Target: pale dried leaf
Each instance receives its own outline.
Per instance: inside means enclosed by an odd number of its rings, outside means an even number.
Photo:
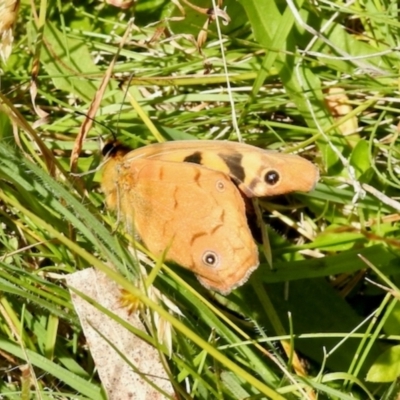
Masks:
[[[19,7],[19,0],[1,0],[0,3],[0,57],[5,63],[11,54],[13,41],[14,39],[12,29],[16,19],[18,13]]]
[[[41,120],[45,120],[46,118],[49,114],[43,110],[36,104],[37,88],[36,80],[34,79],[32,79],[30,83],[30,93],[31,97],[32,105],[36,113],[40,119]]]
[[[330,87],[327,91],[327,95],[325,99],[327,106],[335,120],[339,120],[349,114],[353,109],[349,101],[349,99],[344,89],[337,87]],[[358,125],[357,118],[354,116],[346,120],[339,125],[338,128],[342,134],[346,136],[357,133]]]
[[[2,34],[0,38],[0,54],[1,58],[3,61],[5,63],[11,54],[13,41],[13,34],[11,29],[9,29]]]
[[[2,0],[0,3],[0,35],[7,31],[11,29],[16,19],[19,7],[20,0]]]
[[[72,300],[79,317],[92,355],[98,370],[102,382],[110,400],[128,399],[143,400],[159,400],[167,398],[146,382],[140,374],[134,372],[110,345],[97,333],[96,329],[124,354],[140,372],[166,393],[172,396],[173,388],[160,360],[159,354],[156,349],[131,333],[116,322],[101,312],[71,291]],[[87,269],[67,276],[67,284],[91,297],[98,303],[127,321],[138,329],[146,331],[139,317],[136,313],[129,315],[126,309],[120,306],[119,300],[121,295],[118,285],[109,279],[105,274],[93,269]]]
[[[197,45],[199,48],[203,47],[207,39],[207,32],[209,23],[209,19],[207,19],[204,24],[201,30],[198,35],[197,40]]]

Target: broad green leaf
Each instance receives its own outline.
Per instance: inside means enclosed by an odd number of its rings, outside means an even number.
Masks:
[[[41,60],[46,71],[58,89],[73,94],[86,102],[92,101],[95,97],[98,86],[104,73],[94,64],[93,59],[85,42],[71,37],[65,32],[59,31],[53,23],[47,22],[43,32],[43,43],[41,49]],[[117,91],[117,95],[105,96],[107,103],[122,103],[123,94]],[[112,80],[108,87],[112,92],[117,90],[117,86]]]
[[[400,345],[396,345],[391,347],[382,353],[376,360],[368,372],[367,377],[367,381],[380,383],[385,382],[391,382],[397,379],[400,375]]]
[[[369,150],[369,145],[366,140],[359,140],[353,150],[350,159],[350,163],[355,169],[357,177],[361,179],[362,177],[367,178],[373,173],[371,168],[371,164]],[[369,180],[362,179],[364,182]]]

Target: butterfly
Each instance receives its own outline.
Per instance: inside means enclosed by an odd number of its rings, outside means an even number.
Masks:
[[[109,157],[103,168],[102,185],[108,207],[117,211],[124,221],[128,230],[138,235],[149,250],[156,256],[166,253],[166,258],[194,272],[200,282],[206,287],[226,295],[247,281],[250,275],[259,265],[258,250],[247,222],[245,198],[279,195],[297,191],[311,191],[319,178],[319,172],[315,165],[301,157],[264,150],[246,144],[221,141],[174,141],[145,146],[134,150],[115,142],[107,143],[102,152]]]

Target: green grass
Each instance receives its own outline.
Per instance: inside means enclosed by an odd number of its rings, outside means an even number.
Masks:
[[[173,325],[173,351],[168,360],[175,384],[188,393],[181,398],[211,399],[310,398],[317,394],[319,399],[394,399],[398,394],[400,321],[399,292],[400,252],[399,228],[400,166],[398,89],[399,85],[398,10],[396,2],[307,2],[298,0],[295,4],[262,0],[226,1],[230,24],[210,25],[206,43],[199,52],[193,42],[207,18],[182,3],[187,12],[186,19],[170,20],[181,15],[172,3],[165,1],[143,1],[125,12],[101,2],[37,2],[34,14],[28,1],[22,2],[14,30],[15,39],[9,60],[1,64],[0,123],[0,307],[1,395],[11,399],[27,398],[105,398],[63,276],[94,265]],[[165,139],[238,139],[232,116],[236,116],[241,137],[249,144],[282,151],[297,151],[319,165],[322,177],[314,192],[262,201],[272,247],[274,271],[263,262],[250,282],[227,297],[209,295],[189,272],[173,267],[162,267],[153,284],[182,311],[184,318],[170,313],[130,283],[138,268],[121,228],[115,233],[116,217],[107,213],[99,186],[100,140],[111,133],[96,123],[85,138],[78,163],[79,172],[94,172],[80,176],[70,174],[70,157],[84,117],[75,111],[86,113],[115,55],[116,62],[95,118],[116,133],[119,139],[137,147],[157,141],[146,115]],[[342,88],[352,109],[336,119],[325,100],[329,87]],[[296,357],[281,350],[287,340],[306,367],[304,376],[295,368]],[[131,16],[135,16],[133,30],[119,50],[119,44]],[[151,322],[146,339],[168,354],[166,347],[157,342]],[[358,128],[354,134],[343,135],[341,123],[348,121]],[[126,86],[137,103],[132,106],[126,93]],[[30,367],[28,376],[19,368],[27,363]],[[111,263],[121,274],[107,268]],[[208,9],[213,3],[201,2]],[[222,51],[218,35],[223,37]]]

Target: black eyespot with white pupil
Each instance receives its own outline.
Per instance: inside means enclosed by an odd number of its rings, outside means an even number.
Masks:
[[[280,176],[278,172],[274,170],[269,170],[271,171],[266,172],[264,179],[267,184],[273,186],[271,185],[275,185],[280,180]]]
[[[211,267],[216,267],[219,262],[219,258],[217,254],[215,252],[211,251],[206,251],[203,255],[202,260],[205,265]]]

